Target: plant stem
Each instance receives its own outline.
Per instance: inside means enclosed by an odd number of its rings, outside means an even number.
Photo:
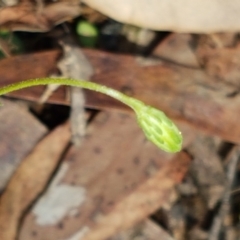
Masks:
[[[0,88],[0,96],[8,93],[14,91],[34,86],[43,85],[53,84],[57,84],[76,87],[80,87],[86,89],[97,91],[112,97],[122,102],[135,110],[135,109],[139,107],[139,105],[143,104],[142,102],[127,96],[124,94],[120,92],[102,85],[92,82],[67,78],[39,78],[37,79],[32,79],[24,81],[11,84],[4,87]]]
[[[168,152],[177,152],[181,150],[182,144],[182,137],[181,133],[171,120],[161,111],[150,106],[145,105],[144,103],[134,98],[129,97],[124,94],[120,92],[102,85],[92,82],[82,80],[78,80],[66,78],[40,78],[38,79],[32,79],[16,83],[0,88],[0,96],[7,93],[29,87],[41,85],[55,84],[64,85],[83,88],[96,91],[110,96],[122,102],[130,107],[135,111],[137,118],[138,123],[141,128],[145,134],[146,138],[151,141],[160,148]]]

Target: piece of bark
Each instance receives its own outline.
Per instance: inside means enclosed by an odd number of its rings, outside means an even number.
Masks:
[[[220,81],[217,82],[202,71],[177,66],[164,62],[153,65],[140,66],[132,56],[108,53],[94,50],[85,50],[84,52],[89,59],[92,65],[95,70],[95,74],[91,80],[109,86],[133,96],[164,111],[171,117],[183,120],[187,122],[196,128],[231,142],[240,143],[240,138],[239,114],[240,100],[239,95],[231,95],[236,92],[236,87]],[[1,86],[14,82],[30,78],[47,76],[55,67],[58,54],[56,51],[52,51],[43,53],[18,57],[0,61],[0,70]],[[104,109],[127,109],[126,106],[102,94],[87,91],[86,98],[86,105],[90,107]],[[11,96],[16,96],[32,100],[36,100],[41,94],[44,88],[38,87],[12,93]],[[60,88],[49,100],[50,102],[70,104],[66,99],[66,95],[65,88]],[[28,71],[30,67],[33,71]]]
[[[33,150],[22,162],[11,179],[5,191],[0,199],[0,239],[8,240],[12,240],[16,238],[20,220],[26,210],[40,194],[41,194],[57,166],[59,161],[69,142],[70,138],[69,123],[64,125],[60,126],[47,136],[39,143],[36,146]]]
[[[2,99],[3,106],[0,107],[0,134],[1,138],[0,143],[0,189],[1,192],[3,190],[7,182],[20,163],[29,152],[33,149],[35,145],[47,132],[46,127],[42,124],[31,114],[25,109],[10,101],[4,100]]]
[[[132,226],[146,217],[168,201],[172,193],[174,185],[182,179],[189,165],[190,157],[186,153],[168,154],[161,151],[150,142],[146,141],[133,116],[124,114],[103,112],[96,117],[89,128],[85,139],[80,148],[72,147],[68,153],[58,173],[43,196],[39,200],[25,218],[19,239],[27,240],[32,238],[49,240],[54,239],[80,239],[84,235],[88,233],[85,239],[105,239],[120,231]],[[187,135],[186,128],[184,134]]]

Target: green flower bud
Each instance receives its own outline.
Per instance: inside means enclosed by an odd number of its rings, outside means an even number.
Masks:
[[[179,130],[169,118],[162,112],[150,106],[145,105],[144,103],[134,98],[126,96],[126,95],[113,89],[107,87],[96,83],[87,81],[64,78],[43,78],[41,79],[32,79],[21,82],[16,83],[0,88],[0,96],[7,93],[17,90],[32,86],[52,84],[60,84],[69,86],[80,87],[87,89],[92,90],[103,93],[112,97],[124,103],[133,109],[136,113],[138,122],[143,131],[148,139],[160,148],[165,151],[171,153],[180,151],[182,146],[182,136]]]
[[[177,152],[181,150],[182,144],[182,137],[181,133],[173,122],[161,111],[149,106],[143,104],[141,108],[135,108],[135,111],[137,116],[138,122],[140,126],[144,132],[148,140],[149,140],[163,150],[167,152]]]

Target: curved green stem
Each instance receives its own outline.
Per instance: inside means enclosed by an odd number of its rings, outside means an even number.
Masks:
[[[83,88],[103,93],[116,99],[133,108],[137,103],[135,103],[135,99],[131,98],[120,92],[108,87],[92,82],[67,78],[40,78],[36,79],[30,79],[28,80],[15,83],[0,88],[0,95],[3,95],[8,93],[14,91],[34,86],[43,85],[56,84]]]
[[[32,79],[16,83],[0,88],[0,96],[7,93],[29,87],[41,85],[55,84],[71,86],[75,87],[79,87],[100,92],[107,95],[112,97],[122,102],[132,108],[136,113],[138,122],[140,126],[143,130],[147,138],[159,147],[164,150],[168,152],[175,152],[180,151],[182,143],[182,138],[181,134],[177,128],[170,119],[166,117],[164,113],[150,106],[145,105],[144,103],[134,98],[132,98],[120,92],[105,86],[92,82],[82,80],[78,80],[66,78],[40,78],[38,79]]]

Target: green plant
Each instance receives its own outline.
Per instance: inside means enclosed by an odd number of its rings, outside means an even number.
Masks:
[[[161,111],[157,109],[147,105],[140,101],[115,90],[102,85],[87,81],[70,79],[66,78],[40,78],[38,79],[32,79],[16,83],[0,88],[0,96],[7,93],[32,86],[53,84],[57,84],[78,87],[96,91],[110,96],[122,102],[130,107],[135,111],[137,118],[139,124],[148,140],[152,141],[156,145],[163,150],[167,152],[177,152],[181,150],[182,142],[182,136],[180,132],[173,122]]]
[[[80,20],[77,24],[76,29],[77,34],[80,42],[82,46],[91,48],[95,47],[96,43],[97,43],[98,35],[98,31],[97,27],[93,24],[84,20]]]

